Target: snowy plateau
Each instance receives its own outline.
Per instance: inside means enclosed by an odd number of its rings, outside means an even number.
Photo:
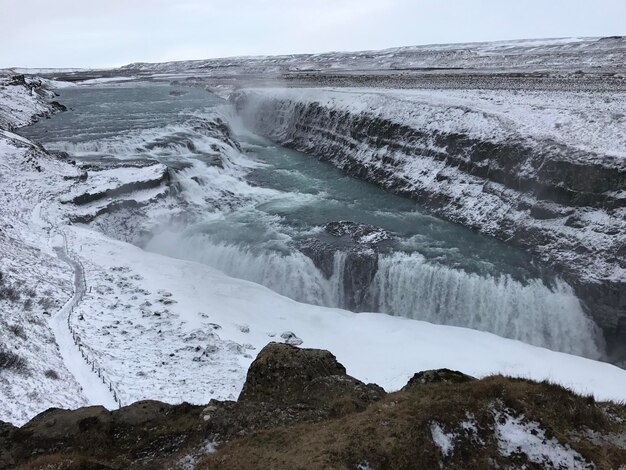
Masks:
[[[202,405],[214,400],[238,400],[254,358],[270,341],[331,351],[354,379],[380,385],[387,393],[399,390],[419,371],[447,368],[480,378],[496,374],[553,383],[600,401],[626,402],[623,344],[626,327],[625,279],[626,124],[625,39],[603,38],[403,48],[379,52],[229,59],[161,64],[134,64],[115,70],[40,70],[40,78],[25,70],[6,70],[0,77],[0,420],[20,427],[49,408],[75,409],[94,404],[113,410],[144,400]],[[219,257],[203,253],[197,244],[183,250],[181,234],[170,228],[175,224],[216,226],[236,212],[242,237],[255,228],[242,208],[272,203],[272,224],[282,209],[275,206],[286,197],[280,190],[250,180],[249,174],[262,175],[267,164],[251,156],[260,138],[326,161],[346,174],[421,203],[435,216],[508,244],[554,272],[555,287],[533,289],[510,273],[490,275],[496,290],[509,286],[497,309],[511,313],[463,324],[461,320],[377,313],[374,300],[354,308],[354,292],[392,289],[381,280],[387,248],[398,236],[366,225],[329,225],[307,231],[298,252],[285,255],[296,267],[274,280],[244,262],[252,251],[218,243]],[[133,86],[151,93],[153,83],[169,87],[173,98],[213,97],[216,104],[208,109],[175,112],[178,120],[156,129],[135,124],[143,118],[128,111],[124,138],[118,137],[114,113],[106,131],[85,127],[79,132],[99,134],[91,140],[69,139],[71,120],[56,129],[44,127],[67,113],[80,113],[85,93],[132,93]],[[593,468],[582,455],[534,422],[500,404],[493,412],[495,445],[503,458],[524,454],[528,462],[547,468]],[[433,420],[428,431],[444,462],[462,439],[480,442],[479,429],[470,415],[454,431]],[[309,254],[315,238],[351,244],[344,259],[329,245],[331,263]],[[446,285],[474,292],[481,276],[456,274],[451,263],[445,272]],[[537,306],[537,317],[515,323],[515,295],[521,292]],[[571,316],[555,312],[554,324],[538,315],[552,302],[571,306]],[[374,258],[377,271],[354,277],[336,277],[350,266],[363,271]],[[512,151],[521,161],[495,163],[484,154]],[[293,295],[280,287],[296,285],[316,292]],[[195,468],[191,453],[179,468]],[[343,287],[338,295],[327,285],[334,280]],[[215,442],[204,442],[205,454],[215,452]],[[545,339],[528,339],[536,331],[547,331]],[[440,272],[429,271],[430,287]],[[68,112],[64,92],[74,101]],[[307,294],[326,299],[311,302]],[[333,294],[343,302],[332,306]]]

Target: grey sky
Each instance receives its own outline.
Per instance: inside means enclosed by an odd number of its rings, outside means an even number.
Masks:
[[[108,67],[139,61],[153,62],[241,55],[272,54],[372,49],[409,45],[523,38],[626,35],[626,0],[255,0],[0,0],[0,67]]]

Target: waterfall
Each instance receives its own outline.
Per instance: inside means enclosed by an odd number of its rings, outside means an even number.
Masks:
[[[571,287],[560,279],[555,279],[552,289],[539,279],[532,279],[526,282],[515,281],[510,275],[484,276],[428,262],[418,254],[395,253],[389,256],[380,257],[378,270],[369,291],[370,305],[377,311],[440,324],[468,327],[493,333],[551,349],[598,359],[601,354],[601,334],[594,322],[586,316]]]
[[[188,234],[180,240],[175,232],[165,232],[155,236],[146,246],[146,249],[182,259],[196,261],[213,267],[230,276],[258,283],[295,300],[316,305],[331,306],[341,296],[335,287],[340,284],[334,275],[330,280],[326,279],[309,258],[298,252],[288,252],[272,249],[262,249],[255,246],[214,241],[207,235],[198,233]]]
[[[601,357],[601,335],[595,323],[587,317],[569,285],[557,279],[550,288],[540,279],[533,279],[523,282],[504,274],[497,276],[475,274],[430,262],[418,253],[395,253],[379,256],[378,269],[363,301],[364,310],[385,313],[434,323],[472,328],[555,350],[592,358]],[[145,248],[171,256],[204,263],[232,276],[258,283],[295,300],[322,306],[346,308],[347,298],[343,281],[346,274],[346,253],[338,251],[334,253],[332,277],[326,278],[310,259],[299,252],[289,249],[284,241],[271,240],[255,245],[217,241],[207,234],[195,232],[183,235],[172,232],[164,232],[154,237]]]

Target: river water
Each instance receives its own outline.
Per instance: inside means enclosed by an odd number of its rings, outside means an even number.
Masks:
[[[259,283],[301,302],[397,315],[436,323],[469,327],[553,349],[595,358],[600,357],[600,331],[585,315],[570,286],[517,249],[432,216],[410,200],[389,193],[367,183],[343,175],[339,170],[310,156],[275,145],[243,129],[225,101],[201,89],[149,82],[134,82],[122,84],[73,87],[60,90],[60,101],[71,109],[20,131],[24,135],[45,145],[48,149],[65,151],[82,160],[105,158],[153,158],[167,165],[183,196],[202,208],[191,217],[158,226],[142,247],[167,255],[208,264],[232,276]],[[347,292],[345,279],[354,265],[346,261],[348,251],[354,247],[344,240],[330,240],[339,247],[331,259],[332,274],[323,272],[298,248],[303,241],[316,239],[327,242],[332,238],[321,228],[329,222],[348,221],[380,227],[394,236],[379,246],[376,268],[370,283],[362,292]],[[206,156],[223,150],[197,123],[217,116],[230,121],[243,151],[217,172],[215,162]],[[218,198],[231,200],[224,204],[215,204],[216,188],[221,188]]]

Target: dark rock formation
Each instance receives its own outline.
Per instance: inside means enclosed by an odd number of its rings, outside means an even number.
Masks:
[[[361,311],[370,310],[367,303],[367,292],[378,270],[378,253],[372,249],[366,249],[364,250],[351,250],[345,260],[343,271],[344,308],[353,311]]]
[[[312,260],[314,264],[324,275],[328,279],[334,274],[334,258],[337,248],[316,238],[308,238],[297,242],[297,248],[304,254]]]
[[[9,85],[16,86],[27,86],[27,81],[26,83],[25,75],[21,74],[17,74],[10,77],[9,81]]]
[[[371,283],[378,269],[378,258],[380,250],[385,248],[385,243],[393,238],[389,232],[374,226],[348,221],[329,222],[323,227],[324,231],[321,237],[304,239],[298,242],[298,249],[312,260],[317,268],[329,279],[335,272],[335,257],[338,251],[344,253],[345,257],[340,281],[344,292],[344,303],[341,307],[354,311],[363,311],[368,309],[366,294]]]
[[[134,468],[151,468],[149,463],[179,451],[191,440],[195,438],[201,407],[184,404],[175,406],[153,401],[136,402],[113,413],[99,406],[71,410],[50,409],[42,413],[22,427],[0,434],[0,468],[15,468],[21,463],[30,462],[30,468],[46,468],[57,460],[67,464],[54,468],[115,469],[123,467],[118,459],[134,462]],[[56,459],[50,459],[49,455],[56,455]]]
[[[464,383],[476,380],[475,378],[462,373],[458,371],[454,371],[449,369],[438,369],[434,370],[429,370],[416,373],[409,381],[402,390],[408,390],[420,385],[436,383],[457,384]]]
[[[578,396],[560,386],[498,376],[478,380],[458,372],[445,369],[417,373],[401,391],[387,394],[378,386],[365,384],[347,375],[345,369],[330,352],[271,343],[262,350],[252,365],[238,402],[212,400],[207,406],[171,405],[153,401],[143,401],[112,411],[96,406],[72,410],[49,409],[20,428],[0,422],[0,468],[57,469],[151,469],[196,468],[202,469],[383,468],[403,469],[424,468],[472,469],[477,468],[564,468],[568,460],[553,461],[571,454],[579,468],[616,468],[625,461],[626,409],[623,405],[595,402],[592,398]],[[512,419],[528,424],[527,430],[520,428],[519,432],[544,439],[545,449],[538,445],[529,456],[523,448],[509,454],[499,451],[500,440],[509,436],[498,432],[498,426]],[[449,446],[444,448],[437,433],[444,434]]]
[[[350,238],[356,243],[362,245],[373,246],[392,238],[391,234],[383,229],[367,224],[357,223],[349,221],[338,221],[336,222],[329,222],[324,227],[325,232],[336,237],[342,237],[346,236]]]
[[[52,109],[52,113],[67,111],[67,107],[57,101],[52,101],[50,102],[50,106]]]
[[[372,384],[367,385],[347,375],[346,370],[328,350],[300,349],[294,346],[278,343],[269,343],[259,354],[248,370],[247,378],[239,398],[239,402],[259,402],[277,404],[307,404],[324,407],[341,398],[349,398],[355,401],[360,408],[383,397],[385,393],[379,386]]]

